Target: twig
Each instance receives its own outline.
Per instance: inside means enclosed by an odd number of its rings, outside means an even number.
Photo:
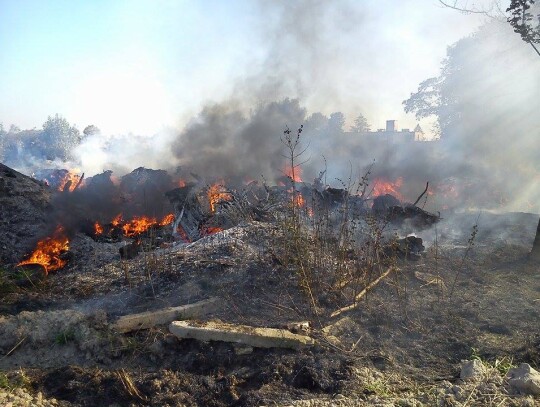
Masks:
[[[82,183],[84,179],[85,173],[82,173],[82,174],[78,181],[73,190],[76,190]]]
[[[339,309],[333,312],[330,316],[331,318],[338,316],[343,313],[347,311],[351,310],[357,307],[360,299],[367,294],[367,292],[377,285],[378,283],[392,272],[398,270],[396,267],[391,267],[376,279],[365,287],[360,293],[356,295],[354,303],[348,306]]]
[[[495,17],[491,14],[491,10],[488,11],[479,9],[463,7],[458,6],[458,2],[454,1],[453,5],[445,1],[441,0],[439,0],[439,3],[445,7],[453,9],[459,11],[463,13],[472,14],[482,14],[488,17],[495,19]]]
[[[349,351],[349,352],[353,352],[356,348],[357,346],[363,338],[365,336],[363,335],[361,336],[360,336],[358,340],[354,343]]]
[[[426,193],[428,191],[429,183],[428,181],[426,184],[426,185],[425,189],[413,204],[413,206],[416,206],[417,204],[420,200]]]
[[[25,336],[2,358],[4,358],[8,357],[11,354],[26,340],[27,336]]]
[[[142,401],[146,401],[149,399],[140,392],[131,378],[127,372],[123,368],[115,372],[115,374],[122,384],[124,388],[129,395]]]

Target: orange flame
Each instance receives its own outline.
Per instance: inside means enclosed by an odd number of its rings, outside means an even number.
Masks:
[[[102,226],[96,221],[94,225],[94,231],[95,235],[99,235],[103,234],[104,231]]]
[[[153,226],[157,224],[157,220],[155,218],[151,218],[143,216],[139,217],[135,217],[130,221],[124,224],[122,228],[124,235],[128,237],[132,237],[138,234],[142,233],[146,231]]]
[[[187,234],[183,228],[182,229],[181,225],[178,225],[177,232],[180,236],[185,242],[191,242]]]
[[[145,232],[152,227],[157,226],[166,226],[174,221],[174,214],[167,214],[162,220],[158,222],[156,218],[143,216],[138,217],[134,217],[131,221],[124,223],[121,227],[123,231],[124,236],[128,237],[132,237],[139,234]],[[114,227],[119,226],[122,221],[121,215],[118,215],[111,223]]]
[[[58,191],[64,191],[64,189],[68,183],[69,181],[70,183],[69,188],[69,192],[73,192],[75,189],[81,178],[82,177],[74,172],[68,172],[60,182],[59,184]]]
[[[211,185],[208,191],[208,195],[210,206],[211,212],[214,213],[216,209],[217,204],[223,201],[231,201],[232,197],[229,192],[227,192],[223,185],[223,181]]]
[[[172,223],[175,219],[174,213],[173,215],[172,213],[167,215],[159,222],[160,227],[161,226],[165,226]]]
[[[219,227],[204,227],[202,231],[202,235],[205,236],[211,235],[219,232],[223,231],[223,229]]]
[[[294,181],[295,182],[303,182],[301,176],[302,178],[302,169],[301,167],[297,167],[293,168],[286,165],[283,171],[287,177]]]
[[[62,226],[58,226],[52,236],[41,240],[37,243],[37,247],[28,259],[21,262],[17,265],[38,264],[43,266],[47,275],[49,271],[60,269],[66,265],[66,261],[58,257],[69,249],[69,241]]]
[[[182,179],[180,179],[177,183],[178,187],[185,187],[186,185],[186,181]]]
[[[302,194],[298,193],[294,196],[294,205],[299,208],[304,207],[306,203],[306,202]]]
[[[111,225],[115,227],[120,225],[120,224],[122,221],[122,214],[120,213],[111,221]]]
[[[403,201],[405,199],[399,191],[403,184],[403,178],[399,177],[393,182],[388,180],[384,178],[379,178],[375,179],[373,186],[373,196],[376,197],[381,195],[390,194]]]

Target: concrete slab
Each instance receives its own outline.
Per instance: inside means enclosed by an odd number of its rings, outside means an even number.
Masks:
[[[286,348],[297,349],[305,346],[314,345],[315,341],[310,337],[302,335],[294,334],[287,330],[283,329],[265,328],[231,324],[219,322],[174,321],[170,324],[169,328],[170,332],[179,338],[184,339],[196,339],[202,341],[220,341],[245,344],[252,347],[267,348]]]

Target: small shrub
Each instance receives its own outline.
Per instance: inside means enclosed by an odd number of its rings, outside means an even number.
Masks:
[[[65,345],[75,340],[75,335],[74,331],[70,329],[71,330],[64,331],[58,334],[55,339],[55,343],[59,345]]]

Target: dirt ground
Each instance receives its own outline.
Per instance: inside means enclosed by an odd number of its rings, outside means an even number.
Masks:
[[[117,249],[124,243],[100,243],[80,234],[72,241],[70,265],[44,278],[3,291],[0,303],[0,403],[15,405],[102,406],[244,406],[373,405],[384,406],[479,405],[540,405],[540,399],[512,393],[504,379],[505,368],[525,362],[536,368],[540,367],[540,265],[527,260],[539,216],[528,214],[468,214],[452,214],[431,230],[420,232],[427,250],[419,261],[398,260],[399,271],[391,274],[365,296],[356,308],[331,319],[330,312],[349,303],[346,298],[322,298],[314,309],[297,278],[276,256],[279,237],[273,224],[255,223],[244,224],[188,244],[178,244],[143,253],[133,260],[120,261]],[[247,349],[228,343],[176,339],[165,326],[128,334],[113,333],[107,324],[120,315],[190,303],[214,296],[222,298],[224,307],[207,318],[258,326],[283,327],[289,323],[308,320],[317,345],[303,350]],[[459,380],[461,360],[480,359],[491,371],[473,384]],[[471,240],[471,231],[476,223],[479,230]]]

